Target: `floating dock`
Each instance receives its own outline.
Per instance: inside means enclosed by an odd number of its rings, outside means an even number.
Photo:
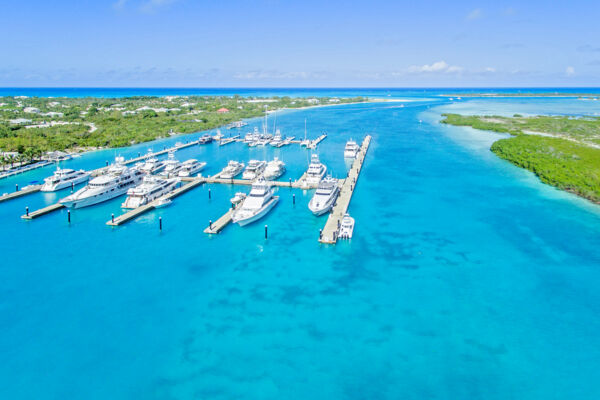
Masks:
[[[204,233],[211,234],[217,234],[229,224],[232,220],[234,208],[230,208],[227,212],[216,221],[211,223],[204,231]]]
[[[51,161],[39,161],[35,163],[27,166],[21,167],[20,167],[0,173],[0,179],[7,178],[13,176],[33,170],[47,166],[53,164]]]
[[[240,136],[241,135],[237,135],[237,136],[227,138],[219,140],[219,146],[223,146],[234,142],[237,142]]]
[[[8,200],[17,198],[22,196],[40,191],[42,185],[31,185],[26,187],[25,187],[21,190],[6,194],[7,195],[0,196],[0,202],[6,201]]]
[[[371,141],[371,136],[367,135],[363,141],[346,179],[341,183],[341,189],[336,203],[328,218],[320,237],[319,242],[329,244],[336,244],[339,232],[339,226],[344,215],[348,209],[365,157]]]
[[[161,200],[169,200],[178,196],[188,191],[205,182],[205,178],[196,178],[187,181],[188,183],[153,201],[147,204],[129,211],[113,219],[112,219],[105,223],[110,226],[119,226],[155,208],[156,203]]]
[[[21,216],[22,219],[26,219],[31,220],[36,218],[47,214],[65,207],[62,203],[56,203],[49,206],[37,210]]]
[[[310,142],[310,144],[306,147],[310,149],[315,149],[317,145],[327,137],[327,134],[323,134],[316,139]]]

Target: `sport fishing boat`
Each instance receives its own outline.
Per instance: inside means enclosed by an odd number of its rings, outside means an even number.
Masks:
[[[189,177],[203,169],[206,165],[206,162],[200,162],[195,159],[189,159],[182,163],[181,169],[178,174],[179,177]]]
[[[352,238],[355,221],[347,212],[342,219],[340,226],[339,235],[338,237],[342,239],[350,239]]]
[[[354,140],[350,139],[346,144],[344,151],[344,158],[355,158],[357,155],[360,148],[359,146]]]
[[[65,188],[70,187],[86,181],[89,179],[90,173],[83,170],[64,169],[58,168],[53,175],[44,179],[44,183],[40,190],[44,192],[50,192],[59,190]]]
[[[284,174],[286,170],[285,163],[276,157],[272,161],[268,162],[264,170],[263,177],[267,180],[274,180],[278,178]]]
[[[328,176],[320,182],[316,191],[310,201],[308,206],[312,213],[317,216],[323,215],[332,208],[339,194],[340,189],[339,188],[337,179]]]
[[[318,184],[326,173],[327,169],[325,165],[321,163],[317,154],[312,154],[310,163],[306,174],[305,181],[307,184],[314,185]]]
[[[152,151],[153,150],[149,149],[147,154],[146,159],[143,163],[136,164],[139,170],[147,174],[155,173],[161,170],[165,167],[165,162],[158,159],[154,156]]]
[[[114,198],[126,193],[131,188],[137,185],[143,178],[145,174],[136,168],[129,168],[118,162],[109,167],[106,173],[89,181],[88,185],[74,193],[60,200],[59,202],[69,208],[80,208],[89,206],[103,202]]]
[[[283,139],[281,133],[279,129],[277,129],[275,134],[271,140],[270,143],[271,146],[275,147],[279,147],[282,145],[283,141]]]
[[[136,208],[149,203],[168,193],[174,189],[180,180],[176,178],[167,179],[156,176],[147,175],[143,179],[141,184],[133,188],[130,188],[127,192],[128,197],[126,199],[122,204],[121,208]]]
[[[235,177],[241,173],[244,168],[245,164],[243,163],[231,160],[228,164],[221,172],[219,175],[220,178],[229,179],[235,178]]]
[[[250,160],[242,176],[243,179],[251,180],[256,178],[260,176],[264,170],[266,166],[266,162],[258,160]]]
[[[263,217],[275,206],[279,199],[279,196],[274,196],[272,188],[264,179],[261,178],[253,184],[250,192],[243,201],[242,205],[233,212],[232,221],[242,226],[249,224]]]
[[[244,142],[248,144],[249,145],[253,143],[258,142],[260,139],[260,134],[258,130],[258,127],[254,127],[254,131],[245,135]]]
[[[179,171],[182,169],[182,163],[174,157],[174,152],[169,152],[168,159],[164,162],[165,166],[164,170],[159,174],[161,176],[165,178],[174,177],[178,176]]]

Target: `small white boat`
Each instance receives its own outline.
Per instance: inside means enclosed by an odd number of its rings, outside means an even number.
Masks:
[[[234,197],[230,199],[231,203],[234,205],[236,205],[243,201],[246,197],[247,196],[246,193],[242,192],[237,192]]]
[[[350,239],[352,238],[355,221],[347,212],[342,219],[340,226],[339,237],[339,238],[344,239]]]
[[[359,146],[354,140],[350,139],[346,144],[344,151],[344,158],[350,158],[348,159],[356,158],[357,155],[360,147]]]
[[[157,201],[154,206],[156,208],[162,208],[167,206],[171,204],[172,202],[172,200],[165,198],[164,198],[157,200]]]

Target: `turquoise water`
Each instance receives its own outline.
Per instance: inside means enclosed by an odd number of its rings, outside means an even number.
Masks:
[[[600,324],[600,207],[540,183],[533,175],[494,157],[488,147],[499,135],[437,124],[442,111],[592,115],[600,110],[598,103],[566,99],[475,99],[452,103],[426,95],[423,101],[407,102],[402,109],[395,103],[337,106],[279,113],[278,122],[283,134],[302,136],[306,117],[311,138],[325,131],[330,135],[319,148],[320,157],[338,177],[346,173],[342,147],[348,138],[360,139],[369,132],[374,138],[349,210],[357,221],[353,240],[333,246],[320,245],[316,238],[326,219],[313,217],[306,207],[312,192],[279,188],[280,202],[263,221],[247,227],[229,226],[220,235],[209,237],[201,231],[225,211],[237,187],[213,184],[209,201],[207,187],[200,187],[176,199],[172,206],[152,212],[114,230],[104,225],[112,213],[119,214],[121,199],[73,212],[70,226],[64,209],[33,221],[21,221],[26,205],[33,209],[56,201],[57,195],[39,193],[0,204],[1,235],[0,294],[0,398],[228,399],[235,398],[288,399],[518,399],[587,399],[599,397]],[[229,159],[270,158],[276,154],[289,165],[283,179],[296,178],[306,169],[307,151],[297,147],[250,149],[238,143],[219,148],[215,145],[189,148],[176,153],[181,160],[192,157],[209,162],[206,173],[219,171]],[[84,168],[97,167],[118,154],[128,156],[198,137],[201,133],[130,148],[90,153],[65,165]],[[49,175],[51,167],[0,181],[0,193]],[[269,225],[269,238],[264,240],[264,223]],[[158,217],[163,218],[163,232],[158,231]]]

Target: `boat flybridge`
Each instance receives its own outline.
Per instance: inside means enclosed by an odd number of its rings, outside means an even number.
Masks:
[[[275,157],[272,161],[268,162],[264,170],[263,177],[267,180],[274,180],[280,177],[285,173],[286,169],[284,162]]]
[[[121,157],[118,157],[115,163],[108,168],[105,174],[99,176],[89,181],[88,185],[74,193],[60,200],[59,202],[69,208],[80,208],[89,206],[103,202],[114,198],[126,193],[128,189],[134,187],[142,180],[145,174],[136,168],[129,168],[121,163],[125,160]]]
[[[182,163],[182,166],[178,174],[179,177],[188,177],[193,175],[202,170],[206,166],[206,162],[200,162],[195,159],[189,159]]]
[[[266,165],[266,161],[254,160],[250,160],[241,178],[250,180],[254,179],[258,177],[262,174],[265,169]]]
[[[274,196],[272,187],[263,178],[259,178],[252,186],[251,190],[242,203],[232,214],[232,221],[242,226],[249,224],[265,216],[277,203],[279,199],[279,196]]]
[[[64,169],[58,168],[53,175],[44,179],[44,183],[40,190],[44,192],[50,192],[55,191],[69,187],[73,186],[86,181],[89,179],[90,173],[83,170]]]
[[[206,133],[205,133],[198,139],[198,143],[201,144],[207,144],[212,142],[213,141],[213,137],[210,134]]]
[[[337,179],[333,178],[329,175],[320,182],[314,194],[309,203],[308,207],[314,215],[319,216],[324,214],[332,208],[339,194],[340,190]]]
[[[319,183],[327,171],[327,167],[321,163],[319,158],[317,154],[311,154],[311,161],[308,168],[305,179],[306,184],[315,185]]]
[[[228,164],[221,172],[219,175],[220,178],[227,179],[232,179],[234,178],[241,173],[245,166],[245,164],[237,161],[231,160]]]
[[[133,188],[128,189],[127,194],[128,196],[122,204],[122,208],[136,208],[149,203],[157,199],[173,190],[179,182],[179,179],[175,178],[163,178],[156,176],[146,175],[143,179],[141,184]]]
[[[182,168],[182,163],[174,157],[174,152],[169,152],[168,158],[165,162],[165,167],[163,171],[159,175],[166,178],[179,176],[177,175]]]
[[[350,139],[346,144],[344,151],[344,158],[351,158],[349,159],[356,158],[356,157],[360,148],[359,146],[354,140]]]

